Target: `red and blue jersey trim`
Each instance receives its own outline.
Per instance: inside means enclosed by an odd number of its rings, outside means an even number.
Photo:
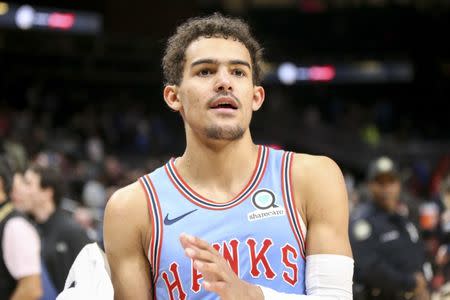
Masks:
[[[160,260],[162,241],[163,243],[163,227],[162,214],[157,193],[149,175],[144,175],[139,180],[146,193],[149,211],[152,224],[152,231],[148,253],[148,257],[152,268],[153,280],[155,284],[157,282],[158,276]]]
[[[223,203],[219,203],[215,201],[207,199],[197,193],[185,182],[177,171],[174,163],[175,159],[171,159],[164,167],[170,180],[178,191],[187,199],[194,204],[206,209],[219,210],[229,209],[241,203],[250,196],[253,191],[257,188],[263,177],[267,166],[270,148],[263,146],[259,146],[258,153],[257,163],[252,176],[248,183],[240,193],[230,201]]]
[[[293,195],[292,186],[292,181],[291,174],[292,164],[293,158],[292,160],[293,152],[284,152],[282,159],[281,175],[282,183],[282,190],[283,198],[289,221],[291,228],[298,243],[300,248],[300,253],[305,260],[306,254],[305,240],[300,223],[298,212]]]

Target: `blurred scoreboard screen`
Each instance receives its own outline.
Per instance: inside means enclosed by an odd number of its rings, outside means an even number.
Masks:
[[[96,34],[102,32],[102,18],[99,14],[91,12],[71,11],[52,8],[42,7],[27,5],[21,5],[11,4],[4,2],[0,2],[0,28],[13,28],[21,30],[34,30],[55,31],[75,33],[86,34]]]

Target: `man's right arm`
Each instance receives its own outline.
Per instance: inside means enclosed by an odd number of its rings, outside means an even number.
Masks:
[[[105,250],[111,270],[111,278],[114,290],[114,299],[152,299],[152,288],[149,262],[146,256],[148,247],[151,227],[149,214],[146,200],[144,192],[138,182],[136,182],[128,186],[117,191],[110,199],[106,207],[104,221],[104,238]]]

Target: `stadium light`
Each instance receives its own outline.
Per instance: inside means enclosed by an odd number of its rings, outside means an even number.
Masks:
[[[287,62],[282,64],[281,64],[278,69],[278,77],[281,82],[287,85],[291,85],[295,83],[297,80],[297,67],[292,63]]]
[[[35,18],[35,11],[31,6],[27,5],[23,5],[18,8],[15,15],[15,22],[17,26],[18,27],[23,30],[25,30],[30,29],[33,25]]]
[[[336,71],[334,67],[332,66],[313,66],[309,68],[309,79],[312,81],[330,81],[334,79],[336,75]]]
[[[299,67],[294,64],[289,62],[285,62],[280,65],[277,71],[278,78],[280,82],[287,85],[291,85],[299,81],[312,81],[328,82],[333,80],[336,76],[336,68],[330,65],[322,66],[307,66]]]
[[[4,2],[0,2],[0,15],[4,15],[8,12],[9,8],[9,5],[8,4]]]

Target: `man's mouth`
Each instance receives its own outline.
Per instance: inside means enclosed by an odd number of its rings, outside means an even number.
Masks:
[[[210,108],[213,109],[231,109],[235,110],[238,109],[238,105],[236,101],[232,98],[228,97],[222,97],[215,100],[210,103]]]

